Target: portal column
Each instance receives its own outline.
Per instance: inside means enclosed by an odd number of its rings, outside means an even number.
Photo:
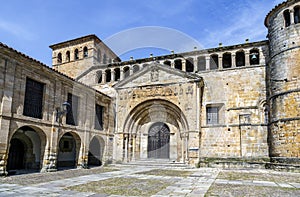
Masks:
[[[231,56],[232,60],[231,59],[232,63],[232,67],[235,68],[236,66],[236,54],[232,54]]]
[[[197,58],[198,57],[194,57],[193,61],[194,69],[194,73],[198,71]]]
[[[248,66],[250,65],[250,52],[249,51],[245,51],[245,65]]]
[[[102,84],[106,83],[106,72],[104,72],[106,71],[102,72]]]
[[[175,68],[175,64],[174,60],[170,60],[171,62],[171,68]]]
[[[186,72],[186,60],[182,60],[182,71]]]
[[[290,11],[290,15],[291,25],[295,24],[294,15],[294,11],[292,8]]]
[[[111,81],[114,82],[115,80],[115,70],[113,69],[111,69]]]
[[[128,162],[128,135],[127,134],[123,136],[125,137],[124,141],[125,145],[124,156],[124,161],[127,162]]]
[[[135,157],[136,147],[136,134],[133,134],[132,137],[132,147],[133,145],[132,152],[132,161],[135,161]]]
[[[123,68],[120,68],[120,81],[124,79],[124,72]]]
[[[206,70],[210,70],[210,56],[205,56],[206,64]]]
[[[222,59],[223,57],[221,55],[217,57],[220,59],[218,59],[219,69],[223,69],[223,63]]]

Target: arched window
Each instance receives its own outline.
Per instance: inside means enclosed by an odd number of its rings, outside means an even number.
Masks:
[[[223,56],[223,68],[231,68],[232,64],[232,60],[231,55],[230,53],[224,53]]]
[[[79,59],[79,53],[78,49],[75,49],[74,55],[74,59],[77,60]]]
[[[204,56],[201,56],[197,57],[197,67],[198,71],[202,71],[206,70],[206,60]]]
[[[100,63],[101,60],[101,53],[100,49],[98,49],[97,54],[97,58]]]
[[[70,62],[70,51],[67,51],[66,54],[66,62]]]
[[[88,51],[87,47],[84,47],[83,52],[83,56],[84,58],[88,57]]]
[[[267,124],[269,123],[269,109],[267,105],[265,106],[264,107],[264,123]]]
[[[300,23],[300,6],[296,6],[294,9],[294,23],[296,24]]]
[[[164,65],[172,66],[171,65],[171,61],[167,60],[165,62],[164,60]]]
[[[242,51],[240,51],[236,53],[236,66],[238,67],[245,66],[245,53]]]
[[[106,81],[107,83],[111,81],[111,70],[109,69],[105,71],[106,77]]]
[[[187,58],[186,61],[186,72],[194,72],[194,67],[193,58]]]
[[[128,66],[127,66],[123,68],[124,78],[128,77],[130,75],[130,71]]]
[[[120,68],[116,68],[114,69],[115,73],[115,81],[121,80],[120,79]]]
[[[249,53],[250,59],[250,65],[258,65],[260,60],[259,51],[258,49],[254,49],[250,50],[250,55]]]
[[[183,60],[179,59],[174,61],[175,63],[175,68],[181,70],[182,70],[182,61]]]
[[[138,65],[134,65],[133,68],[133,73],[140,71],[139,70],[139,66]]]
[[[97,75],[97,83],[102,83],[102,71],[98,71],[96,77]]]
[[[218,69],[219,66],[218,55],[216,54],[212,55],[210,57],[210,70],[213,70]]]
[[[103,56],[103,64],[106,64],[107,62],[107,57],[105,53]]]
[[[57,59],[57,63],[62,63],[62,54],[60,53],[58,53]]]
[[[285,23],[285,27],[286,27],[290,26],[291,22],[290,15],[290,11],[289,10],[285,10],[283,13]]]

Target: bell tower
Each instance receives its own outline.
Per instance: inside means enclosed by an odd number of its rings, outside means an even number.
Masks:
[[[300,99],[300,11],[299,13],[300,4],[300,0],[287,0],[274,8],[267,16],[265,20],[265,24],[268,29],[269,47],[270,57],[267,69],[267,79],[268,101],[270,110],[269,131],[269,140],[271,161],[278,164],[283,163],[295,164],[300,165]]]
[[[67,41],[52,45],[50,47],[52,50],[52,65],[54,69],[74,79],[82,73],[91,67],[97,65],[104,65],[120,61],[117,55],[109,48],[95,35],[88,35],[86,36]]]

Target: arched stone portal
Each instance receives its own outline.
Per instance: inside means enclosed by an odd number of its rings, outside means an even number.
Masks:
[[[16,130],[13,134],[10,141],[9,146],[8,156],[6,168],[9,174],[13,174],[23,172],[28,172],[37,171],[41,169],[43,162],[43,158],[45,149],[46,137],[44,133],[40,129],[33,127],[27,126],[23,126]]]
[[[129,113],[124,123],[123,132],[120,136],[122,147],[120,147],[123,151],[119,150],[122,154],[119,154],[123,161],[127,161],[151,158],[160,158],[169,159],[173,161],[184,161],[187,156],[187,151],[183,150],[186,146],[188,135],[181,135],[189,130],[186,118],[180,108],[175,104],[169,101],[161,99],[151,99],[153,100],[148,100],[141,103],[132,109]]]
[[[150,128],[148,134],[148,158],[158,158],[169,159],[170,141],[170,131],[167,125],[161,122],[156,122],[158,123],[154,123]]]
[[[58,154],[57,165],[58,169],[65,168],[76,168],[77,166],[79,155],[81,141],[79,136],[78,135],[74,133],[73,133],[70,132],[66,133],[60,138],[59,143],[59,149]]]

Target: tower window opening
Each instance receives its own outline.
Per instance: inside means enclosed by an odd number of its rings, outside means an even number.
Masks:
[[[115,81],[121,80],[120,79],[120,68],[116,68],[114,69],[115,73]]]
[[[130,75],[130,71],[128,66],[127,66],[123,68],[124,78],[128,77]]]
[[[193,58],[187,58],[186,61],[186,71],[189,72],[194,72],[194,67]]]
[[[197,69],[198,71],[202,71],[206,70],[206,60],[204,56],[199,56],[197,59]]]
[[[111,70],[109,69],[105,71],[106,73],[106,81],[107,83],[111,81]]]
[[[99,62],[101,59],[101,53],[100,48],[97,52],[97,58]]]
[[[57,60],[58,63],[62,63],[62,54],[60,53],[58,53]]]
[[[134,65],[133,68],[133,73],[140,71],[139,70],[139,66],[138,65]]]
[[[245,53],[242,51],[240,51],[236,53],[236,66],[238,67],[245,66]]]
[[[69,62],[70,60],[70,51],[67,51],[66,54],[66,62]]]
[[[102,83],[102,71],[98,71],[96,77],[97,75],[97,83]]]
[[[290,14],[289,10],[285,10],[283,14],[284,15],[285,27],[291,26],[290,25],[291,23]]]
[[[178,60],[175,60],[175,68],[181,70],[182,70],[182,62],[179,58]]]
[[[105,53],[103,56],[103,64],[107,64],[107,57]]]
[[[79,59],[79,53],[78,49],[75,49],[74,55],[74,59],[77,60]]]
[[[164,60],[164,65],[171,66],[171,61],[167,60],[165,62]]]
[[[300,23],[300,6],[296,6],[294,9],[294,23],[296,24]]]
[[[87,47],[84,47],[83,54],[84,58],[88,57],[88,51]]]
[[[260,60],[259,51],[258,49],[254,49],[250,50],[250,56],[249,54],[250,58],[250,65],[258,65]]]
[[[214,54],[216,55],[211,55],[210,58],[210,70],[213,70],[218,69],[219,65],[218,59],[218,55]]]
[[[232,65],[232,61],[231,54],[230,53],[227,53],[223,54],[223,68],[230,68]]]

